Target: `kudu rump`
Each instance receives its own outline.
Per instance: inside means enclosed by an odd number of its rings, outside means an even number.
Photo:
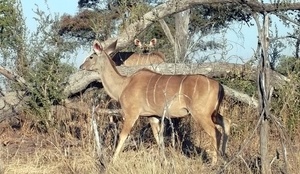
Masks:
[[[143,44],[140,40],[136,39],[134,40],[134,44],[138,47],[139,47],[142,52],[143,53],[127,52],[119,52],[114,55],[112,59],[116,64],[116,65],[133,66],[144,65],[157,64],[165,62],[165,55],[160,52],[150,52],[150,49],[154,47],[156,45],[157,41],[154,37],[150,42],[149,44]]]
[[[147,69],[143,69],[139,70],[130,76],[122,76],[117,70],[114,64],[108,55],[115,50],[116,42],[110,45],[107,49],[103,50],[103,48],[98,41],[94,41],[93,45],[94,53],[90,55],[80,67],[80,69],[85,70],[97,71],[100,75],[101,80],[106,91],[110,97],[120,102],[124,123],[119,137],[119,141],[113,159],[114,162],[118,155],[128,135],[139,116],[148,116],[150,123],[156,142],[160,144],[158,135],[160,130],[159,119],[152,115],[162,116],[165,110],[168,117],[182,117],[190,115],[197,121],[212,138],[212,143],[215,149],[212,155],[212,162],[214,165],[217,161],[217,154],[219,150],[222,135],[215,125],[220,125],[223,130],[223,140],[221,154],[225,154],[226,144],[230,129],[230,120],[224,117],[218,113],[219,107],[224,95],[224,91],[221,85],[216,81],[202,75],[163,75]]]

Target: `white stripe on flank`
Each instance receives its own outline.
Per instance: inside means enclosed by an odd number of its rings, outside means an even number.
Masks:
[[[169,81],[173,76],[170,76],[166,83],[165,89],[164,93],[165,92],[166,94],[167,88]]]
[[[155,98],[156,94],[156,90],[158,82],[163,75],[161,75],[157,80],[154,87],[153,96],[154,102],[156,105],[156,96]]]
[[[208,85],[208,92],[210,92],[210,82],[209,78],[206,77]]]
[[[196,91],[197,83],[200,76],[198,75],[194,86],[193,95],[194,96]]]
[[[149,86],[152,79],[155,74],[152,74],[152,75],[148,82],[146,92],[146,101],[148,106],[150,106],[148,96]]]
[[[183,79],[181,81],[179,91],[178,93],[179,95],[178,99],[179,97],[179,102],[181,105],[181,96],[182,86],[184,81],[187,77],[187,75],[185,75]]]

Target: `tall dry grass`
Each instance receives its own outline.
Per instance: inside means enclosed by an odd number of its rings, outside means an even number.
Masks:
[[[165,130],[165,141],[166,147],[165,149],[166,159],[159,152],[158,147],[155,143],[149,124],[145,118],[141,118],[134,127],[125,145],[124,150],[115,163],[109,162],[114,151],[114,135],[116,130],[110,129],[106,129],[111,124],[107,114],[98,114],[97,117],[99,131],[103,140],[102,145],[102,152],[100,157],[97,156],[96,144],[94,140],[94,135],[90,123],[92,103],[90,101],[90,96],[78,100],[83,100],[86,105],[78,104],[76,109],[81,111],[77,112],[73,109],[61,107],[60,112],[56,112],[56,118],[60,123],[57,127],[53,128],[47,133],[41,133],[32,126],[29,117],[25,115],[21,116],[23,121],[20,129],[13,129],[13,125],[12,121],[1,122],[0,139],[1,143],[0,150],[0,173],[9,174],[14,173],[18,174],[29,173],[102,173],[114,174],[125,173],[159,173],[163,174],[176,173],[217,173],[223,169],[225,173],[260,173],[259,130],[255,130],[258,119],[258,115],[256,110],[246,105],[233,100],[228,99],[223,103],[222,110],[222,115],[229,117],[233,123],[227,149],[228,159],[220,159],[215,167],[210,165],[210,151],[213,150],[210,144],[210,137],[194,121],[190,116],[179,120],[175,120],[174,125],[176,125],[175,134],[176,143],[174,148],[171,144],[170,128]],[[282,137],[282,134],[274,122],[271,121],[270,126],[269,151],[269,159],[271,163],[272,173],[284,173],[287,168],[289,173],[295,173],[300,170],[299,164],[300,164],[299,150],[300,146],[298,136],[291,137]],[[114,106],[104,100],[100,102],[103,107],[110,107]],[[116,117],[118,131],[122,128],[122,123],[118,117]],[[283,152],[284,147],[287,152],[286,156]],[[293,136],[295,133],[300,130],[293,130]],[[226,165],[230,160],[232,160],[230,164]],[[287,160],[285,164],[285,155]],[[86,112],[82,112],[85,108]]]

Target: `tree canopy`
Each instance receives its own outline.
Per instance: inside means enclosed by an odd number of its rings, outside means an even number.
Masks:
[[[82,44],[89,43],[94,39],[97,38],[101,40],[105,40],[122,32],[126,32],[127,26],[141,19],[144,13],[150,11],[154,6],[158,5],[157,1],[143,1],[143,2],[131,0],[123,0],[107,1],[107,3],[97,0],[79,0],[78,3],[79,12],[75,16],[65,15],[61,17],[61,24],[60,35],[78,39]],[[251,14],[239,6],[233,3],[228,3],[224,4],[200,4],[191,8],[190,14],[185,18],[189,18],[188,29],[188,36],[189,40],[199,40],[197,44],[193,44],[193,48],[191,52],[196,52],[197,50],[214,49],[218,49],[222,46],[214,41],[204,41],[203,38],[209,34],[218,33],[228,26],[234,21],[247,23],[248,25],[252,25],[250,22],[251,18]],[[171,48],[165,32],[158,21],[148,28],[147,32],[143,32],[139,37],[144,38],[148,40],[154,37],[160,40],[161,44],[166,48],[165,51]],[[175,36],[176,29],[175,20],[176,16],[170,16],[164,18],[171,34]],[[184,57],[185,53],[181,56]],[[186,44],[192,44],[190,42]]]

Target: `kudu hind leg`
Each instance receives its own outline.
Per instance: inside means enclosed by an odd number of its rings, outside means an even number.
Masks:
[[[138,116],[136,117],[128,117],[124,116],[123,119],[124,117],[124,122],[121,133],[119,135],[119,141],[113,157],[113,161],[114,163],[119,154],[126,139],[127,139],[128,135],[130,132],[134,124],[138,118]]]
[[[222,127],[223,131],[223,139],[221,152],[223,156],[225,155],[226,147],[228,138],[230,134],[230,132],[231,120],[227,118],[222,116],[221,114],[217,113],[214,117],[213,122],[214,120],[214,123]]]
[[[161,144],[159,136],[161,126],[160,124],[160,120],[158,118],[154,117],[149,117],[149,122],[151,126],[154,137],[158,145],[162,145]]]
[[[192,113],[191,114],[196,121],[200,124],[206,133],[210,136],[212,140],[212,144],[214,148],[214,150],[212,154],[212,165],[215,165],[217,161],[217,154],[219,150],[218,150],[220,146],[220,142],[222,134],[221,133],[215,126],[214,122],[211,120],[211,116],[208,114],[209,115],[201,114],[202,115],[198,114],[196,115]]]

